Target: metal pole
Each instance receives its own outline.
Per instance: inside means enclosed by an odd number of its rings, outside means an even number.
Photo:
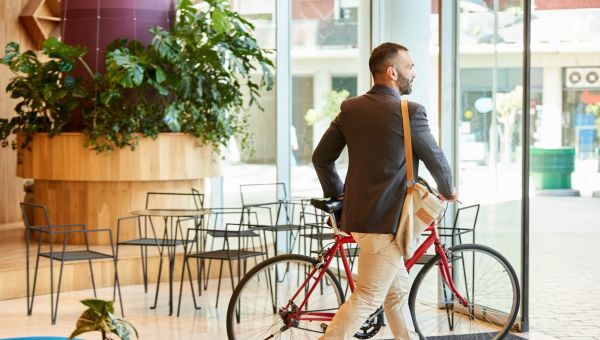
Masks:
[[[523,57],[523,121],[522,136],[523,140],[522,159],[522,212],[521,216],[522,234],[522,294],[521,317],[521,331],[525,332],[529,331],[529,230],[529,198],[530,144],[530,88],[531,54],[530,50],[531,40],[531,0],[524,0]]]
[[[291,0],[280,0],[276,2],[276,113],[276,152],[277,182],[284,183],[291,194],[291,166],[290,162],[291,156],[290,136],[291,132],[291,77],[290,62],[291,40]],[[282,237],[277,243],[280,245],[285,245],[285,237],[284,233],[276,233],[277,237]],[[278,199],[286,199],[286,197],[280,197],[281,193],[278,190]],[[281,219],[278,223],[284,223]],[[285,218],[279,216],[276,218]]]

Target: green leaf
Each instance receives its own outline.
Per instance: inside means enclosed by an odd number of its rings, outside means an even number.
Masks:
[[[155,76],[156,82],[160,84],[160,83],[164,82],[167,78],[166,74],[162,69],[162,68],[155,66],[157,65],[152,65],[155,71]]]
[[[166,108],[165,113],[164,121],[172,132],[180,132],[181,128],[180,117],[179,117],[181,110],[181,105],[178,105],[178,103],[172,103]]]
[[[211,17],[213,25],[213,27],[217,33],[225,33],[228,31],[230,26],[228,21],[223,12],[217,8],[214,8],[212,12],[211,13]]]
[[[65,75],[64,82],[65,86],[70,87],[74,85],[75,83],[75,78],[71,75],[67,75],[66,77]]]
[[[107,322],[106,316],[102,316],[92,309],[88,309],[82,313],[76,324],[76,328],[70,335],[69,340],[83,333],[93,331],[103,331],[107,333],[111,333],[112,329]]]
[[[114,311],[113,303],[112,301],[108,301],[96,299],[85,299],[87,300],[83,300],[80,302],[88,307],[93,311],[100,314],[113,313]]]
[[[8,64],[14,59],[18,57],[20,53],[20,47],[18,43],[14,42],[10,42],[6,45],[5,50],[5,55],[2,60],[1,62],[4,64]]]
[[[127,47],[128,39],[126,38],[120,38],[114,40],[108,44],[107,49],[108,52],[113,51],[117,49],[124,48],[126,45]]]

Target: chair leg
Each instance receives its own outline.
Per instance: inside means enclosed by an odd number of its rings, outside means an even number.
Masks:
[[[62,277],[64,266],[64,261],[61,261],[58,283],[57,287],[56,300],[54,306],[54,311],[52,316],[51,314],[52,319],[52,323],[53,325],[56,323],[58,306],[59,304],[60,291],[61,287]]]
[[[37,279],[39,264],[39,256],[36,257],[36,262],[32,287],[31,295],[31,299],[29,302],[29,295],[28,298],[28,316],[32,315],[32,311],[34,300],[36,287]],[[29,280],[27,283],[28,287],[29,285]],[[27,268],[28,273],[29,272],[29,268]]]
[[[179,317],[182,297],[183,283],[185,279],[185,269],[187,266],[188,279],[189,277],[192,299],[193,299],[194,307],[197,310],[202,308],[197,305],[197,301],[195,295],[194,289],[194,285],[192,279],[192,275],[189,263],[189,258],[186,257],[184,260],[182,271],[180,286],[178,304],[177,312],[177,316]]]
[[[90,272],[92,284],[94,295],[95,298],[97,298],[97,296],[95,284],[94,275],[92,266],[92,262],[93,261],[89,260],[88,261]],[[61,266],[62,268],[62,265]]]
[[[50,288],[51,302],[51,322],[54,326],[55,323],[54,306],[54,288],[53,269],[53,262],[51,258],[50,263],[50,284],[51,290]]]
[[[211,266],[212,260],[213,259],[209,259],[207,271],[207,276],[210,272]],[[211,241],[210,251],[214,249],[214,244],[215,240],[214,236]],[[207,290],[208,284],[208,277],[206,277],[205,280],[204,286],[204,290]],[[204,259],[203,262],[204,264]],[[205,242],[206,244],[206,241]]]
[[[180,284],[178,301],[177,314],[178,318],[180,316],[180,312],[181,302],[182,297],[183,283],[185,279],[185,270],[186,266],[188,263],[188,258],[184,256],[182,271]],[[193,283],[192,286],[192,296],[194,296],[193,289]]]
[[[122,296],[120,285],[120,279],[119,281],[118,270],[117,261],[115,258],[114,264],[115,276],[113,290],[113,301],[115,301],[115,295],[117,291],[118,293],[119,299],[119,303],[122,317],[125,317],[124,313],[124,309],[123,305]]]
[[[200,280],[204,280],[204,282],[208,281],[209,277],[209,273],[206,272],[205,259],[203,258],[198,260],[200,263],[200,267],[199,271],[203,274],[201,275],[199,275],[199,283],[198,287],[199,295],[200,297],[202,294],[202,289],[203,285],[201,283],[203,282]]]
[[[210,274],[212,259],[209,259],[208,262],[207,271],[207,275],[209,275]],[[204,290],[207,290],[208,282],[208,277],[207,277],[204,283]]]
[[[192,275],[191,270],[189,264],[189,259],[187,262],[188,274],[188,276],[190,281],[190,285],[192,297],[193,298],[194,308],[197,310],[201,309],[200,305],[199,307],[195,296],[194,287],[192,280]],[[200,286],[199,287],[200,289]]]
[[[157,303],[159,292],[162,271],[163,257],[162,253],[160,254],[159,267],[157,280],[156,289],[154,303],[154,305],[149,308],[154,309],[157,307]]]
[[[148,265],[147,264],[147,257],[148,251],[147,246],[142,245],[140,246],[141,260],[142,270],[143,274],[144,292],[147,293],[148,291],[148,282],[147,269]]]
[[[275,285],[276,287],[276,276],[277,268],[275,265],[274,272],[276,273],[273,273],[274,277],[271,277],[271,271],[265,271],[265,277],[267,285],[269,288],[270,295],[272,303],[272,307],[273,313],[277,313],[277,291]]]
[[[232,292],[235,288],[234,279],[232,267],[232,263],[231,259],[228,259],[229,269],[230,275],[230,279],[232,288]],[[239,258],[237,262],[238,266],[238,274],[240,269],[241,268],[239,268],[241,260],[240,262]]]
[[[218,308],[219,295],[220,291],[222,275],[223,263],[225,261],[221,260],[220,266],[218,287],[217,290],[216,302],[215,307]]]
[[[197,281],[199,296],[201,295],[202,287],[202,270],[201,265],[199,260],[197,260],[196,263],[197,277]],[[199,252],[199,250],[196,251]]]

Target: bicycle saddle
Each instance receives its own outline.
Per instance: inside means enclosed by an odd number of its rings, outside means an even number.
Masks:
[[[337,211],[341,210],[343,204],[343,200],[338,200],[334,198],[312,198],[310,202],[313,206],[328,213],[333,213]]]

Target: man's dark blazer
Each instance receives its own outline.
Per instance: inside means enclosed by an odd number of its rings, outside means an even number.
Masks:
[[[400,100],[400,95],[395,89],[381,85],[375,85],[370,91],[363,95],[345,100],[341,106],[341,111],[324,134],[313,155],[312,160],[324,192],[324,197],[336,197],[344,192],[344,205],[342,215],[343,230],[349,232],[378,233],[395,233],[406,194],[406,162]],[[453,191],[451,169],[442,151],[437,144],[430,130],[424,106],[409,101],[409,106],[415,178],[418,170],[418,161],[422,160],[433,177],[441,194],[449,198]],[[335,168],[335,162],[346,145],[348,146],[349,162],[345,185],[341,180]]]

